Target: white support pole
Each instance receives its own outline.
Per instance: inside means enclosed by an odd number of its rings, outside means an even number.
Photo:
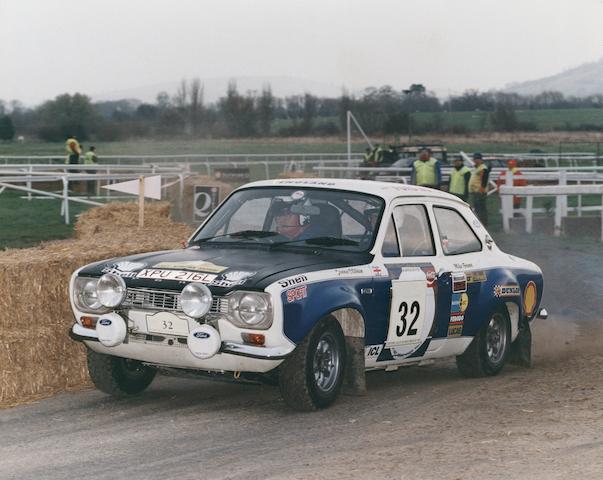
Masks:
[[[528,233],[532,233],[533,225],[533,196],[527,196],[526,199],[526,232]]]
[[[577,197],[577,216],[580,217],[582,216],[582,195],[579,194]],[[577,182],[577,185],[581,185],[581,181],[579,179]]]
[[[567,207],[568,203],[567,199],[567,195],[564,195],[561,200],[561,217],[566,217],[567,215]],[[563,186],[567,185],[567,171],[565,170],[560,170],[559,173],[559,186]]]
[[[67,176],[63,176],[65,177],[62,177],[63,187],[63,211],[65,218],[65,224],[69,225],[70,221],[69,216],[69,194],[68,196],[69,181]]]
[[[32,175],[33,167],[30,165],[28,169],[29,176],[31,176]],[[32,187],[32,182],[28,180],[27,185],[26,183],[27,188],[31,189]],[[31,192],[28,192],[27,197],[28,195],[28,200],[31,201],[32,197],[32,196]]]
[[[503,220],[503,228],[506,233],[510,233],[510,220],[513,216],[513,195],[502,195],[501,204],[502,208]],[[505,176],[505,185],[513,187],[513,176],[509,170]]]
[[[143,228],[144,226],[144,176],[140,176],[139,179],[139,228]]]
[[[558,195],[554,198],[556,198],[555,210],[554,221],[554,236],[558,237],[561,233],[561,229],[562,213],[563,208],[562,204],[565,197],[564,195]]]
[[[346,119],[347,133],[347,152],[348,166],[351,166],[351,112],[347,111]]]

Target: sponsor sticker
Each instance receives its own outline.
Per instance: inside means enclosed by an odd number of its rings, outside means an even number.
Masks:
[[[294,200],[298,200],[303,199],[305,195],[304,191],[299,190],[294,192],[291,195],[291,199]]]
[[[523,303],[524,311],[525,315],[530,316],[534,313],[534,311],[537,301],[537,287],[533,281],[529,281],[525,288],[523,298]]]
[[[292,277],[287,279],[281,280],[278,282],[281,287],[283,289],[291,286],[300,284],[308,281],[308,278],[304,275],[297,275],[299,276]]]
[[[202,331],[198,331],[193,334],[194,337],[200,339],[206,339],[210,337],[210,334],[206,332]]]
[[[295,287],[286,291],[287,302],[290,303],[301,300],[307,297],[307,288],[306,284],[301,286]]]
[[[102,270],[102,273],[109,273],[114,274],[120,276],[124,278],[135,278],[137,271],[145,267],[148,264],[140,262],[122,261],[114,264],[105,266]]]
[[[136,278],[163,280],[171,280],[185,282],[197,282],[206,284],[210,284],[216,279],[217,275],[213,274],[197,272],[176,270],[169,270],[153,268],[147,268],[137,273]]]
[[[373,275],[373,276],[378,277],[383,277],[387,276],[386,272],[384,270],[381,266],[377,265],[372,265],[371,268]]]
[[[456,293],[459,292],[465,292],[467,289],[467,282],[466,275],[461,272],[452,272],[452,292]]]
[[[458,337],[462,335],[463,324],[452,324],[448,326],[448,331],[447,333],[448,337]]]
[[[505,285],[494,285],[494,295],[497,297],[512,297],[520,295],[520,289],[519,285],[515,284],[509,284]]]
[[[466,272],[467,282],[468,284],[473,283],[477,283],[484,282],[487,280],[487,276],[485,272],[486,271],[469,271],[471,272]]]
[[[210,285],[215,286],[226,288],[231,288],[231,287],[244,284],[247,280],[249,278],[256,274],[258,272],[242,271],[230,271],[223,273],[215,280]]]
[[[460,327],[461,332],[464,322],[464,314],[468,306],[469,302],[469,298],[467,293],[463,292],[464,293],[456,293],[452,294],[451,301],[451,315],[449,321],[449,337],[450,335],[451,327],[454,326]],[[457,331],[454,328],[453,331]]]
[[[383,344],[379,344],[381,345],[373,345],[365,347],[365,358],[371,358],[378,357],[381,352],[383,348]]]
[[[188,270],[200,272],[215,273],[221,273],[229,267],[227,267],[216,265],[210,262],[204,261],[182,261],[178,262],[161,262],[154,265],[154,268],[163,269]]]
[[[362,267],[347,267],[345,268],[339,269],[335,269],[336,274],[339,276],[355,276],[366,275],[366,270]]]

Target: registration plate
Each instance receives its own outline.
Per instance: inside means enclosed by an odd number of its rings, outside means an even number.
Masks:
[[[169,335],[187,336],[189,332],[189,328],[188,321],[168,312],[160,312],[153,315],[148,315],[146,318],[148,332]]]

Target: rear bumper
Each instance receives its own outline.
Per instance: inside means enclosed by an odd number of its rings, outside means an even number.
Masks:
[[[162,342],[148,341],[130,336],[127,341],[115,347],[106,347],[99,342],[96,330],[86,328],[77,323],[75,323],[69,333],[72,340],[84,342],[88,347],[97,352],[172,367],[199,369],[217,371],[233,371],[266,372],[278,366],[293,350],[295,346],[277,347],[262,347],[243,344],[227,341],[222,341],[220,352],[208,359],[200,359],[192,355],[185,343],[175,342],[169,346]]]

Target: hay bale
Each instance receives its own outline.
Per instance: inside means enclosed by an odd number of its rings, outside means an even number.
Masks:
[[[85,238],[103,232],[112,231],[123,228],[138,227],[138,203],[113,202],[101,207],[93,208],[79,215],[75,228],[75,234],[76,238]],[[170,216],[171,206],[170,202],[145,202],[144,219],[145,227],[162,227]]]
[[[68,297],[68,284],[72,272],[85,264],[104,259],[138,253],[179,248],[180,242],[190,236],[192,229],[186,225],[173,222],[167,217],[169,207],[159,205],[149,213],[150,226],[140,229],[132,225],[128,214],[133,205],[128,205],[124,211],[117,203],[89,210],[76,226],[79,239],[49,242],[33,248],[7,250],[0,253],[0,316],[0,407],[31,400],[72,388],[89,386],[86,368],[85,350],[81,344],[71,341],[67,334],[74,321]]]

